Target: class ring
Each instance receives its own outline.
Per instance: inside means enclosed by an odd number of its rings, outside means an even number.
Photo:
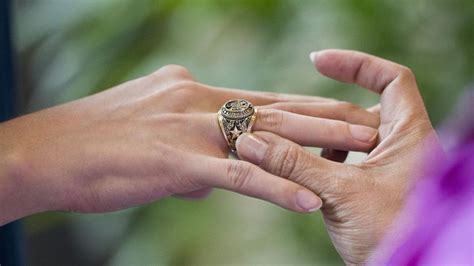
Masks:
[[[249,101],[242,99],[235,99],[226,102],[220,109],[217,114],[218,123],[224,137],[229,147],[231,152],[236,152],[236,141],[240,135],[247,132],[250,133],[253,126],[255,122],[257,114],[257,110]]]

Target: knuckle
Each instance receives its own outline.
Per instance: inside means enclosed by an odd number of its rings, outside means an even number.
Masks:
[[[198,83],[194,81],[188,80],[180,80],[173,83],[173,84],[169,86],[169,89],[173,91],[190,92],[195,92],[193,91],[199,90],[200,87]]]
[[[399,72],[401,77],[403,78],[414,79],[415,77],[414,72],[409,68],[405,66],[400,66],[400,68]]]
[[[179,76],[189,76],[190,74],[189,70],[183,66],[175,64],[170,64],[162,67],[156,72],[154,73],[159,73],[159,72],[163,73],[167,73],[172,74]]]
[[[180,65],[176,65],[172,64],[173,65],[167,65],[160,68],[154,72],[147,76],[154,82],[157,82],[165,80],[177,80],[175,81],[184,80],[194,80],[192,75],[188,69]]]
[[[343,102],[341,107],[343,111],[341,116],[342,120],[348,122],[348,123],[355,122],[361,120],[357,117],[360,117],[361,113],[364,113],[365,111],[363,108],[355,104],[348,102]]]
[[[270,109],[264,109],[259,112],[257,121],[258,121],[265,127],[271,130],[278,131],[283,123],[283,112],[278,110]]]
[[[198,96],[206,93],[202,85],[194,81],[190,80],[180,80],[170,83],[166,84],[166,86],[157,92],[154,96],[162,101],[165,99],[168,110],[174,112],[179,113],[188,112],[192,106],[193,101],[195,101]]]
[[[239,161],[232,161],[228,163],[227,168],[227,177],[232,187],[236,189],[236,190],[240,190],[247,186],[247,185],[252,177],[252,173],[253,169],[251,164]]]
[[[302,165],[301,162],[303,155],[303,150],[296,146],[292,145],[289,146],[277,148],[279,149],[274,152],[271,152],[271,154],[275,154],[272,163],[276,167],[274,171],[276,175],[287,178],[292,176],[296,176],[300,173],[302,169],[300,169]]]
[[[180,80],[169,85],[167,89],[165,89],[173,95],[173,96],[178,97],[181,99],[187,99],[190,97],[192,98],[201,92],[202,86],[198,83],[194,81],[190,80]]]
[[[291,103],[281,102],[276,103],[270,104],[268,109],[272,109],[289,112],[292,113],[297,113],[298,110],[297,109],[295,105]]]
[[[348,102],[340,102],[339,104],[339,108],[340,108],[346,112],[348,113],[350,112],[357,111],[362,108],[352,103]]]

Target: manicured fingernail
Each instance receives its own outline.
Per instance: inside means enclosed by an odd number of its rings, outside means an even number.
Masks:
[[[236,146],[239,157],[255,164],[260,164],[263,160],[267,150],[268,145],[265,141],[258,137],[252,134],[244,133],[237,139]]]
[[[311,61],[313,62],[313,64],[316,62],[318,54],[318,52],[311,52],[309,56]]]
[[[318,197],[314,194],[306,190],[298,190],[296,196],[296,202],[298,206],[308,212],[313,212],[321,208],[322,204],[322,202],[319,197]]]
[[[365,126],[360,125],[356,125],[350,124],[352,125],[349,125],[350,132],[354,139],[355,139],[362,142],[371,143],[374,141],[377,135],[377,130],[373,128]]]

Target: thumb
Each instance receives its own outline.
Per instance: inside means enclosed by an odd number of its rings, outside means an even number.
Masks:
[[[239,137],[237,141],[237,150],[240,158],[258,165],[266,171],[273,174],[295,182],[304,186],[312,190],[324,200],[327,192],[339,190],[341,182],[345,179],[346,175],[352,166],[333,162],[313,154],[297,144],[272,133],[259,131],[252,134],[244,134]],[[265,145],[259,145],[258,142],[265,143]]]

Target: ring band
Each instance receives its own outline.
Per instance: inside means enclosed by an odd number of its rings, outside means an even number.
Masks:
[[[217,114],[218,122],[222,132],[224,136],[231,151],[235,153],[236,151],[236,146],[235,146],[237,138],[242,134],[247,132],[251,132],[252,127],[255,122],[257,114],[257,110],[249,101],[242,99],[235,99],[226,102],[220,109]]]

